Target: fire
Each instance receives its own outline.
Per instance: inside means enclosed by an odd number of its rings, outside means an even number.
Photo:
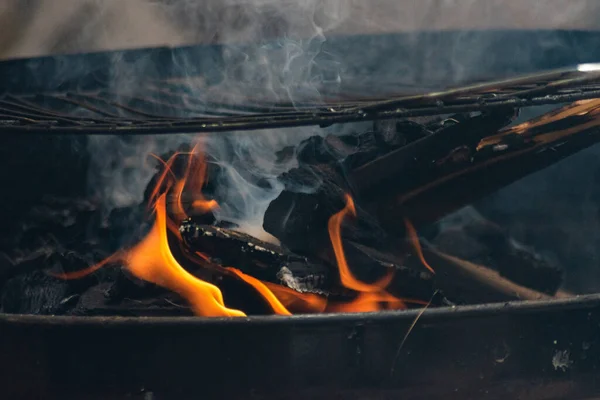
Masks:
[[[190,152],[175,152],[166,162],[154,154],[150,154],[162,163],[164,168],[158,179],[156,184],[150,197],[150,202],[149,206],[152,207],[160,194],[171,191],[175,201],[173,202],[171,210],[175,218],[176,225],[178,224],[189,216],[184,205],[183,196],[184,191],[194,194],[194,198],[191,204],[192,210],[202,213],[208,212],[219,207],[217,201],[213,199],[207,200],[202,194],[202,188],[207,182],[207,164],[202,149],[201,142],[198,142]],[[187,162],[183,178],[178,179],[172,169],[176,159],[183,155],[188,155]]]
[[[207,212],[218,207],[217,201],[204,198],[202,193],[207,177],[207,163],[198,143],[190,153],[176,153],[166,162],[155,156],[165,167],[159,176],[149,200],[155,217],[155,223],[146,237],[133,248],[116,253],[99,263],[80,271],[53,275],[65,279],[77,279],[89,274],[108,264],[121,263],[136,277],[175,292],[185,298],[196,315],[209,317],[224,316],[246,316],[243,311],[228,308],[224,303],[223,294],[217,286],[197,278],[180,265],[171,252],[167,238],[167,229],[182,243],[178,227],[187,214],[183,199],[184,192],[192,195],[191,209],[197,212]],[[399,299],[386,290],[395,275],[392,269],[383,277],[374,283],[363,282],[353,274],[343,249],[341,226],[345,218],[356,216],[356,210],[352,196],[345,195],[345,208],[329,218],[328,231],[342,286],[356,293],[354,299],[348,302],[331,301],[325,296],[312,293],[301,293],[284,286],[260,280],[243,272],[234,266],[217,266],[223,273],[241,280],[255,289],[277,315],[290,315],[294,313],[348,312],[365,312],[382,310],[405,309],[407,302],[421,304],[427,303],[420,300]],[[427,269],[434,272],[424,259],[415,230],[410,221],[405,221],[409,238],[420,260]],[[178,179],[173,169],[176,158],[184,154],[189,156],[183,178]],[[211,255],[196,253],[186,255],[200,266],[208,265]],[[168,194],[174,200],[168,214],[167,201]]]
[[[391,310],[396,309],[405,309],[406,305],[405,302],[383,291],[377,292],[364,292],[359,294],[356,299],[351,302],[338,304],[330,306],[329,311],[342,312],[369,312],[387,309]]]
[[[207,181],[207,164],[199,141],[194,147],[188,161],[184,177],[178,184],[177,201],[177,208],[185,218],[186,216],[182,202],[182,195],[184,188],[187,188],[189,193],[192,193],[195,197],[192,203],[192,209],[204,213],[212,210],[218,207],[218,203],[214,200],[206,200],[202,194],[202,189]]]
[[[406,219],[404,221],[408,236],[409,239],[422,265],[428,269],[431,273],[435,274],[434,270],[427,262],[424,257],[422,249],[420,245],[418,236],[416,231],[410,220]]]
[[[402,309],[406,308],[405,302],[393,296],[386,292],[385,289],[391,282],[393,278],[393,272],[392,270],[381,279],[373,284],[369,284],[361,281],[354,276],[349,268],[343,248],[341,236],[341,225],[345,217],[349,214],[356,217],[356,210],[353,199],[349,194],[345,194],[346,206],[342,210],[331,217],[328,222],[328,229],[330,238],[336,259],[342,285],[359,293],[356,299],[348,303],[342,304],[334,304],[329,306],[328,311],[349,312],[360,312],[377,311],[383,309]]]
[[[274,294],[285,307],[293,312],[300,313],[318,313],[325,312],[327,307],[327,299],[323,296],[311,293],[300,293],[294,290],[284,286],[268,282],[263,282],[266,287]]]
[[[256,289],[269,304],[272,308],[275,313],[279,315],[292,315],[267,286],[261,281],[251,276],[246,274],[235,268],[229,267],[228,270],[232,272],[244,281]]]
[[[246,316],[242,311],[226,308],[222,294],[218,287],[195,277],[182,267],[173,256],[170,250],[167,239],[166,195],[162,194],[156,202],[156,221],[152,229],[145,239],[128,252],[125,262],[128,269],[132,274],[139,278],[156,284],[178,293],[187,300],[196,315],[205,316]]]
[[[110,263],[121,262],[137,278],[150,282],[176,292],[186,299],[196,315],[212,317],[223,316],[246,316],[242,311],[231,309],[225,306],[222,293],[219,288],[192,275],[180,265],[174,257],[169,247],[167,236],[166,194],[162,194],[157,199],[155,205],[156,220],[151,230],[143,240],[130,250],[116,253],[101,262],[86,269],[70,273],[54,274],[55,276],[65,279],[77,279],[89,274]]]
[[[341,237],[341,224],[344,218],[349,214],[356,216],[356,211],[352,197],[346,194],[346,204],[345,208],[331,217],[328,222],[328,229],[330,238],[334,251],[340,275],[341,283],[347,288],[360,292],[378,292],[382,288],[387,287],[393,278],[393,272],[391,271],[382,278],[381,281],[375,284],[367,284],[362,282],[355,277],[350,270],[343,249]]]

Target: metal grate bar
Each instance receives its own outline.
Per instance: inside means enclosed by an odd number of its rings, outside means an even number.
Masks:
[[[110,91],[49,93],[25,96],[3,95],[0,99],[0,132],[45,133],[142,134],[198,132],[216,132],[311,125],[325,126],[337,123],[431,115],[484,110],[499,107],[520,107],[562,103],[600,97],[600,72],[596,70],[585,72],[576,68],[553,71],[519,78],[464,87],[433,93],[395,97],[381,100],[361,99],[343,102],[335,101],[318,104],[288,104],[268,101],[264,99],[258,101],[220,94],[226,101],[210,101],[218,94],[207,89],[201,98],[193,95],[195,88],[180,82],[151,81],[138,93],[127,95]]]

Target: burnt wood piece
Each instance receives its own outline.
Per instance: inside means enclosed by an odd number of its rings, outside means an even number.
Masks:
[[[297,154],[299,166],[280,176],[279,180],[284,183],[285,189],[270,205],[266,212],[263,225],[265,229],[294,251],[304,252],[314,248],[324,248],[328,239],[325,235],[329,218],[344,207],[344,195],[349,192],[355,200],[358,217],[344,222],[345,228],[345,238],[368,246],[387,249],[389,245],[388,235],[379,225],[375,210],[366,210],[363,206],[376,203],[380,197],[387,198],[398,189],[392,185],[403,187],[404,182],[420,187],[428,184],[432,174],[426,174],[430,169],[447,171],[446,158],[449,154],[460,158],[462,148],[476,145],[482,137],[494,134],[514,118],[515,110],[511,108],[473,116],[458,114],[442,121],[435,120],[423,125],[410,121],[399,122],[394,126],[396,137],[390,134],[390,126],[378,125],[376,131],[358,135],[348,135],[337,138],[327,138],[313,137],[304,142]],[[403,216],[393,213],[388,217],[381,215],[388,225],[395,224],[397,228],[404,229]],[[431,167],[431,160],[441,160],[438,166]],[[412,139],[408,146],[403,144]]]
[[[0,312],[37,315],[112,316],[192,316],[193,314],[185,299],[181,298],[178,294],[148,282],[137,279],[119,265],[108,265],[85,278],[70,280],[64,280],[48,275],[46,271],[38,269],[22,269],[19,274],[8,278],[0,287]],[[242,309],[250,315],[272,315],[272,309],[256,291],[226,271],[220,271],[214,268],[210,270],[211,276],[194,264],[187,266],[184,259],[180,262],[193,274],[206,281],[218,285],[222,292],[226,305],[233,308]],[[51,259],[57,255],[50,255]]]
[[[0,255],[0,309],[6,312],[41,314],[64,314],[76,307],[78,297],[90,289],[102,283],[113,281],[118,271],[114,268],[103,268],[92,275],[76,280],[64,281],[48,275],[50,271],[58,273],[82,270],[102,260],[121,247],[127,247],[142,237],[149,226],[146,216],[145,207],[114,208],[107,216],[95,203],[78,198],[67,198],[44,196],[22,219],[19,229],[14,230],[11,240],[13,247]]]
[[[331,135],[326,137],[314,136],[302,142],[297,149],[287,148],[279,152],[280,161],[289,161],[290,157],[296,156],[299,166],[279,176],[279,179],[286,187],[277,198],[272,201],[265,214],[263,227],[293,251],[302,252],[310,252],[325,247],[329,241],[327,233],[327,223],[330,217],[345,206],[345,194],[357,194],[353,184],[348,178],[348,172],[406,144],[431,134],[431,129],[439,129],[439,121],[435,119],[422,124],[410,121],[393,122],[391,125],[383,122],[374,124],[374,131],[336,136]],[[378,226],[374,218],[364,211],[360,203],[355,203],[357,216],[351,220],[344,221],[344,234],[346,238],[371,246],[378,247],[387,242],[386,235]]]
[[[67,283],[58,279],[47,276],[43,271],[34,271],[28,274],[8,280],[1,288],[0,295],[0,312],[22,314],[56,314],[60,312],[69,296],[69,289]]]
[[[525,246],[511,238],[504,229],[480,215],[473,215],[474,210],[459,212],[446,220],[442,220],[439,225],[440,232],[430,241],[438,250],[465,260],[485,265],[498,271],[500,275],[516,283],[547,294],[552,295],[557,291],[563,282],[563,269],[558,263],[539,253],[533,248]]]
[[[286,247],[295,252],[307,254],[314,254],[331,246],[328,231],[328,222],[331,217],[345,207],[345,195],[353,192],[344,176],[343,170],[339,165],[321,164],[319,165],[307,165],[291,170],[280,177],[289,189],[284,190],[269,206],[265,214],[263,225],[264,229],[279,239]],[[373,247],[381,247],[387,243],[387,235],[379,226],[375,218],[364,210],[359,203],[355,201],[356,217],[348,218],[343,221],[342,228],[344,238]],[[312,192],[303,192],[302,186],[313,188]]]
[[[387,273],[393,273],[393,278],[385,290],[396,297],[426,301],[432,298],[436,289],[435,280],[431,273],[423,268],[419,261],[410,256],[403,259],[389,253],[384,253],[375,249],[350,241],[344,241],[342,245],[352,273],[364,282],[373,282],[381,278]],[[433,297],[432,305],[440,305],[447,299],[442,295]]]
[[[185,301],[175,293],[167,291],[161,288],[145,282],[137,282],[124,272],[113,282],[102,282],[75,296],[74,305],[63,314],[77,316],[193,316],[193,313]],[[123,291],[127,288],[127,294]]]
[[[395,221],[406,216],[417,226],[433,222],[450,213],[525,176],[551,165],[600,141],[600,99],[580,101],[551,112],[520,125],[502,130],[497,134],[448,153],[446,157],[427,158],[429,166],[406,166],[406,149],[402,148],[391,154],[385,164],[405,164],[403,172],[389,180],[387,186],[388,190],[366,200],[365,207],[378,217],[383,227],[390,232],[402,233]],[[383,169],[366,165],[360,175],[367,177]]]
[[[353,170],[350,175],[356,189],[365,200],[374,199],[395,189],[402,190],[412,185],[421,186],[428,183],[431,176],[430,169],[446,171],[454,168],[453,161],[461,159],[468,156],[468,150],[477,145],[481,139],[494,134],[507,125],[516,117],[517,113],[514,108],[507,108],[472,116],[463,114],[458,114],[446,119],[438,130],[394,151],[389,151],[378,159]],[[391,183],[395,183],[394,189],[387,186]],[[399,129],[396,134],[402,136],[403,132]]]
[[[224,267],[231,266],[264,281],[281,284],[299,292],[317,293],[327,295],[340,301],[351,299],[353,295],[352,291],[341,285],[333,251],[322,252],[322,261],[315,261],[303,256],[296,255],[278,246],[261,241],[246,234],[218,227],[199,225],[187,220],[182,224],[181,231],[185,245],[191,254],[198,252],[210,257],[210,262]],[[398,297],[428,301],[434,293],[434,284],[432,275],[423,268],[405,266],[401,259],[355,242],[344,240],[343,245],[351,272],[363,282],[372,283],[381,279],[388,273],[393,273],[393,279],[385,290]],[[232,276],[220,268],[208,264],[208,268],[213,269],[223,276]],[[226,300],[228,290],[220,281],[218,286],[224,289]]]
[[[550,299],[571,297],[571,294],[563,291],[557,291],[553,296],[526,287],[513,282],[501,276],[498,272],[491,269],[438,251],[430,247],[424,249],[425,258],[436,268],[436,285],[441,288],[448,297],[454,301],[464,304],[490,303],[517,300],[550,300]]]
[[[563,282],[563,271],[560,267],[529,247],[520,244],[512,239],[508,239],[504,243],[500,243],[493,250],[493,256],[496,261],[499,273],[504,277],[516,283],[550,295],[555,294]]]
[[[269,282],[281,284],[300,292],[324,293],[328,295],[334,286],[335,278],[332,274],[331,267],[290,252],[279,246],[265,242],[243,233],[220,227],[197,224],[191,218],[182,223],[180,230],[184,242],[191,254],[199,252],[209,257],[212,262],[227,267],[234,267],[258,279]]]

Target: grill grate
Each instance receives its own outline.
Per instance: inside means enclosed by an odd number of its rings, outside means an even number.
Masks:
[[[149,81],[136,94],[124,94],[106,89],[94,91],[71,91],[18,95],[7,93],[0,96],[0,132],[45,133],[141,134],[227,131],[312,125],[326,126],[337,123],[381,119],[399,118],[484,110],[496,107],[519,107],[561,103],[600,97],[600,71],[583,71],[581,67],[558,70],[519,78],[476,85],[422,95],[391,96],[386,99],[362,99],[350,101],[325,100],[320,104],[288,104],[226,95],[227,90],[220,87],[198,89],[190,79],[183,80]],[[210,99],[224,99],[219,103]],[[351,93],[361,93],[358,88]]]

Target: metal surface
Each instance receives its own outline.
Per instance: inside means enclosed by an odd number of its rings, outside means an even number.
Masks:
[[[412,399],[507,399],[578,399],[600,394],[595,372],[600,366],[600,295],[547,302],[527,302],[433,309],[424,312],[400,349],[400,345],[419,311],[282,317],[261,317],[236,319],[168,318],[80,318],[0,315],[0,383],[7,398],[76,398],[81,399],[162,398],[303,399],[307,398],[390,399],[405,396]]]

